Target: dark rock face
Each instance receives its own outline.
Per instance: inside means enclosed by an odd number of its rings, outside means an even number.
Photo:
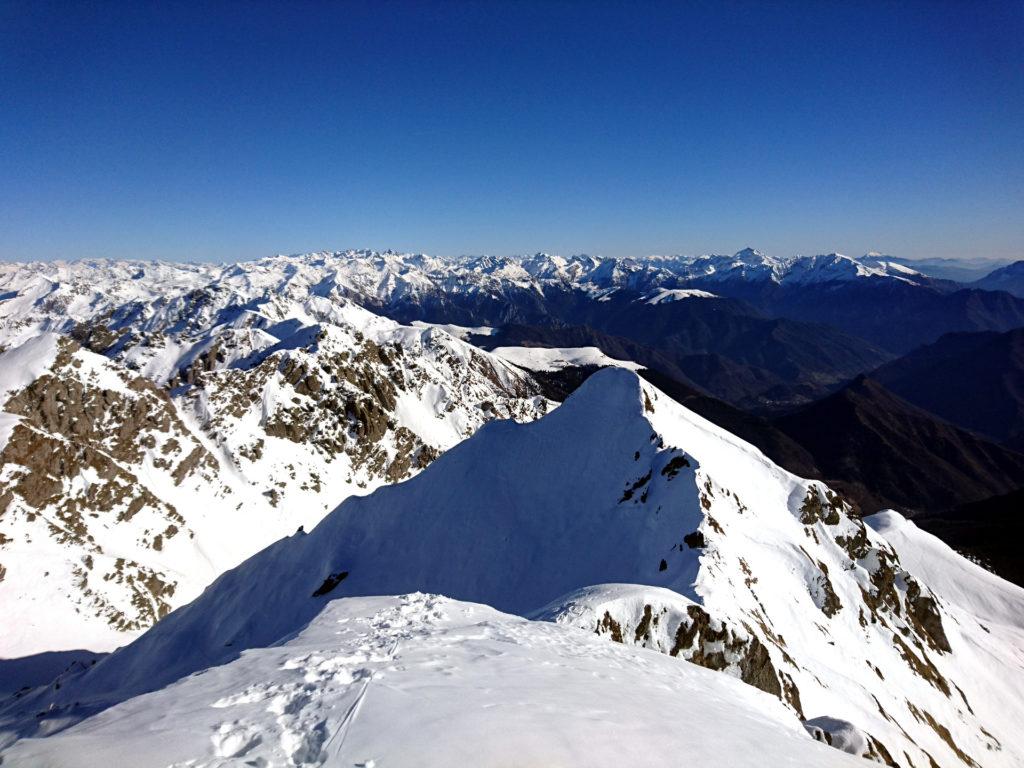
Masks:
[[[687,614],[670,634],[675,639],[672,647],[666,650],[669,654],[713,670],[736,669],[744,682],[783,699],[783,689],[769,653],[757,637],[745,631],[734,632],[720,622],[715,622],[704,609],[696,605],[687,606]],[[632,643],[645,647],[652,647],[651,630],[664,620],[664,612],[655,611],[648,603],[632,635]],[[595,627],[596,634],[607,635],[615,642],[624,642],[623,624],[606,611]]]
[[[827,566],[823,563],[819,561],[817,565],[821,573],[816,582],[816,586],[822,595],[820,608],[826,617],[832,617],[841,610],[842,604],[830,581]]]
[[[950,654],[951,650],[934,597],[923,592],[916,580],[909,579],[907,589],[907,609],[908,615],[915,624],[919,634],[927,639],[933,649]]]
[[[606,611],[602,619],[595,630],[596,634],[608,634],[613,642],[622,643],[623,637],[621,625],[613,619],[610,613]]]
[[[343,581],[349,576],[348,571],[342,571],[337,573],[333,573],[326,577],[323,583],[312,593],[312,597],[318,597],[326,595],[332,591]]]
[[[734,663],[739,665],[741,680],[782,699],[782,687],[767,650],[757,638],[751,635],[738,635],[719,622],[713,622],[709,614],[698,606],[688,606],[687,611],[689,622],[681,622],[675,633],[675,644],[669,653],[673,656],[679,656],[691,662],[713,670],[724,670]],[[707,650],[708,645],[716,646],[722,644],[723,650]],[[728,656],[739,656],[738,662],[730,662]]]
[[[706,545],[706,540],[703,533],[698,530],[684,536],[683,540],[686,545],[694,549],[703,549]]]
[[[830,489],[820,490],[812,488],[809,492],[801,508],[801,522],[805,525],[813,525],[817,520],[829,525],[837,525],[840,521],[840,512],[844,510],[842,498]]]

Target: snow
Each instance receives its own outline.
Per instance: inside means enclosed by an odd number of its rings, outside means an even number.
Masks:
[[[494,335],[498,329],[486,326],[481,326],[471,327],[449,324],[428,323],[421,321],[412,321],[411,326],[418,328],[438,328],[463,341],[468,341],[470,336],[478,335],[487,336]]]
[[[865,523],[884,537],[896,550],[907,568],[919,576],[941,594],[950,605],[971,613],[984,622],[1024,630],[1024,588],[1008,582],[958,554],[938,538],[924,531],[895,511],[887,510],[865,518]]]
[[[527,370],[534,371],[553,372],[569,367],[592,366],[615,366],[638,371],[643,367],[631,361],[619,360],[609,357],[596,347],[562,348],[516,347],[497,347],[491,351],[496,356]]]
[[[104,760],[118,739],[149,732],[153,744],[196,745],[175,729],[165,740],[151,729],[173,727],[203,735],[187,759],[212,759],[209,749],[240,750],[259,736],[266,749],[301,748],[301,734],[337,733],[329,712],[347,711],[366,676],[339,660],[359,653],[384,656],[394,639],[357,638],[336,653],[319,641],[291,652],[319,618],[374,597],[424,591],[548,621],[550,628],[513,636],[496,657],[486,644],[468,651],[478,662],[440,702],[427,698],[421,719],[413,703],[445,683],[436,680],[390,701],[362,739],[345,737],[342,743],[365,745],[343,759],[382,761],[423,732],[441,756],[446,738],[420,724],[437,712],[459,721],[458,703],[486,704],[469,691],[495,689],[513,713],[521,694],[525,714],[498,718],[510,737],[536,725],[536,707],[563,713],[637,703],[632,692],[641,690],[652,718],[668,711],[677,723],[693,720],[684,700],[703,708],[703,696],[647,697],[646,686],[669,685],[661,670],[709,655],[725,653],[727,685],[740,685],[744,650],[757,642],[779,696],[756,711],[786,710],[776,731],[789,729],[805,740],[796,703],[782,694],[781,683],[798,688],[803,715],[855,751],[879,745],[920,765],[962,763],[942,733],[966,756],[987,768],[1020,765],[1024,753],[1015,736],[1023,716],[1020,626],[1011,623],[1017,592],[1008,588],[992,607],[971,608],[993,584],[959,579],[959,571],[982,578],[955,553],[938,551],[892,517],[880,534],[839,509],[832,520],[802,521],[804,499],[825,489],[776,467],[762,453],[682,407],[628,371],[611,367],[590,377],[563,405],[535,423],[491,422],[409,481],[348,499],[311,531],[282,539],[219,578],[198,598],[92,668],[0,706],[0,731],[9,740],[70,729],[55,738],[16,745],[9,754],[70,760],[93,749]],[[542,668],[566,665],[533,649],[558,646],[562,631],[613,650],[609,637],[593,637],[595,620],[607,614],[622,627],[624,647],[608,654],[635,653],[659,673],[619,679],[607,701],[586,685],[547,678],[537,687],[555,700],[531,693],[525,668],[500,666],[521,652]],[[909,620],[911,583],[934,602],[950,648],[939,651]],[[717,635],[672,658],[680,627],[700,609]],[[635,743],[616,732],[633,751],[657,743],[633,710],[612,712],[615,721],[639,729]],[[371,711],[379,691],[415,664],[385,662],[383,685],[370,687],[360,711]],[[310,687],[294,707],[284,699],[303,676],[280,677],[290,659],[297,659]],[[874,605],[866,600],[885,564],[892,563],[892,596]],[[429,653],[433,671],[467,668],[446,646]],[[397,717],[398,701],[408,710],[409,725],[380,736],[383,719]],[[472,724],[489,739],[496,723],[483,711]],[[243,709],[227,713],[206,705],[231,696]],[[573,719],[562,727],[553,729],[602,738]],[[639,624],[648,605],[660,623],[645,633]],[[306,711],[305,695],[337,704]],[[468,641],[487,633],[463,627],[455,635]],[[349,622],[375,626],[369,610]],[[377,623],[385,631],[403,625],[397,617]],[[186,756],[160,751],[163,764]],[[579,678],[590,682],[597,670],[586,666]],[[681,541],[699,531],[700,546]],[[861,540],[853,557],[844,542]],[[938,555],[934,574],[924,563]]]
[[[834,519],[806,519],[805,499],[829,500],[824,485],[786,473],[752,447],[685,409],[594,348],[477,350],[459,338],[488,328],[396,324],[355,302],[383,310],[461,292],[500,302],[511,291],[569,287],[600,300],[621,291],[673,300],[695,297],[689,281],[741,280],[787,282],[918,278],[884,259],[828,255],[784,260],[747,249],[732,256],[607,259],[585,256],[441,260],[420,254],[356,252],[279,256],[233,266],[87,262],[0,266],[0,391],[4,398],[55,368],[57,334],[94,321],[130,332],[103,357],[81,348],[61,377],[131,398],[148,391],[136,373],[166,385],[188,364],[204,365],[198,384],[177,388],[167,406],[179,421],[115,468],[156,499],[125,522],[119,508],[83,517],[89,538],[70,542],[56,503],[32,513],[14,500],[3,516],[2,655],[126,647],[0,704],[0,737],[6,765],[110,765],[138,755],[138,764],[298,763],[455,764],[506,760],[577,764],[648,760],[652,764],[702,756],[719,764],[850,764],[841,753],[812,743],[808,731],[858,755],[884,745],[901,765],[1024,765],[1017,733],[1024,718],[1024,592],[985,572],[892,512],[860,521],[840,509]],[[337,411],[369,391],[397,386],[373,467],[389,465],[401,428],[443,455],[423,472],[395,486],[357,457],[267,433],[266,423],[293,406],[327,438],[342,430],[298,381],[310,371],[340,389]],[[94,598],[128,611],[137,596],[117,576],[117,563],[138,563],[175,586],[170,614],[149,630],[116,631],[95,611]],[[521,425],[550,409],[522,371],[608,365],[541,421]],[[207,449],[213,464],[177,482],[159,461],[172,439]],[[756,640],[768,678],[800,695],[771,697],[735,679]],[[933,603],[948,649],[911,621],[912,593]],[[64,498],[84,499],[103,479],[94,467],[60,479]],[[158,504],[170,504],[186,517],[180,533],[155,551],[151,538],[168,523]],[[673,657],[679,633],[705,614],[713,635]],[[607,616],[623,629],[621,646],[593,632]],[[686,662],[717,655],[726,665],[715,674]],[[0,413],[0,437],[9,436],[19,417]],[[85,557],[92,557],[88,593],[79,584]],[[19,467],[8,462],[0,478],[8,488]],[[346,446],[368,447],[345,428]],[[267,489],[280,489],[280,504],[268,503]],[[348,378],[372,382],[361,391]]]
[[[811,740],[777,700],[738,681],[657,653],[608,643],[587,632],[504,614],[486,606],[420,594],[406,596],[353,598],[330,602],[308,626],[282,644],[249,652],[229,665],[213,668],[153,694],[132,699],[53,737],[23,741],[5,753],[5,764],[87,768],[123,764],[126,754],[138,768],[186,764],[195,768],[235,764],[257,765],[394,766],[620,765],[642,760],[644,766],[675,766],[680,764],[746,766],[859,766],[862,762]]]
[[[663,289],[654,295],[646,298],[645,303],[652,305],[688,299],[689,298],[718,298],[715,294],[696,289]]]
[[[921,276],[920,272],[900,263],[891,261],[885,261],[884,264],[885,269],[891,271],[910,275]]]
[[[103,654],[78,649],[69,651],[44,653],[12,659],[0,659],[0,697],[5,697],[24,689],[47,685],[61,675],[73,670],[85,668],[101,658]]]
[[[0,303],[0,335],[13,345],[0,356],[0,403],[45,374],[101,399],[104,389],[137,403],[145,377],[164,385],[193,363],[204,372],[195,386],[174,388],[170,402],[160,396],[151,428],[138,435],[140,457],[110,459],[118,480],[99,483],[92,467],[54,478],[63,486],[60,496],[35,507],[16,492],[0,523],[4,544],[0,603],[9,624],[0,635],[0,658],[79,649],[106,652],[134,640],[161,609],[147,590],[138,594],[117,569],[127,567],[139,582],[168,585],[161,598],[170,609],[194,600],[216,576],[298,527],[312,528],[340,501],[420,470],[417,450],[442,452],[493,418],[534,419],[551,407],[524,372],[438,328],[402,326],[339,297],[321,297],[323,276],[308,264],[289,272],[290,260],[254,268],[146,264],[118,262],[9,266],[0,268],[0,279],[29,275],[29,286],[40,286],[38,272],[46,272],[46,308],[14,298]],[[96,318],[114,325],[106,313],[126,316],[124,329],[134,339],[104,357],[81,347],[70,364],[55,369],[58,341],[72,348],[65,335],[41,329]],[[389,407],[386,433],[375,442],[350,432],[344,421],[345,402],[371,400],[384,390],[377,407]],[[297,406],[310,409],[304,419],[321,422],[303,443],[269,433],[267,425]],[[334,410],[299,392],[283,371],[290,365],[317,373],[322,389],[340,392]],[[116,409],[88,418],[112,420],[103,426],[110,439],[86,447],[110,458],[124,412]],[[90,502],[106,484],[130,490],[125,503],[111,510]],[[174,472],[194,448],[205,448],[210,462],[181,478]],[[406,473],[386,474],[403,441],[415,441]],[[0,470],[2,489],[14,488],[27,470],[9,461]],[[0,411],[0,450],[22,418]],[[32,428],[51,444],[78,443],[73,435],[52,433],[42,424]],[[329,445],[343,442],[348,452],[329,452],[317,444],[317,437]],[[140,512],[128,514],[130,499],[142,500]],[[110,615],[123,614],[128,622],[117,624]],[[70,499],[80,510],[61,506]]]
[[[49,333],[45,333],[30,339],[26,343],[0,353],[0,407],[5,404],[11,395],[28,385],[46,371],[57,356],[57,335]],[[15,426],[20,422],[20,418],[4,412],[0,412],[0,451],[5,447]]]
[[[5,351],[0,355],[0,404],[5,403],[11,394],[30,384],[51,366],[57,356],[57,334],[45,333],[31,339],[24,344]]]
[[[1024,764],[1019,739],[1019,724],[1024,722],[1024,705],[1021,694],[1024,682],[1024,589],[1005,581],[958,554],[941,541],[892,510],[866,517],[865,522],[892,544],[906,567],[928,585],[940,597],[958,642],[953,653],[961,675],[957,680],[978,716],[1002,743],[1003,753],[975,753],[975,759],[983,766]],[[955,739],[962,736],[954,730]]]

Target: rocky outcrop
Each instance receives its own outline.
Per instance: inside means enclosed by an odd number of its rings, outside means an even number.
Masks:
[[[23,536],[42,535],[66,549],[71,563],[72,583],[60,585],[71,602],[122,632],[146,628],[172,608],[177,578],[161,568],[140,562],[140,553],[128,558],[107,552],[107,540],[131,541],[133,552],[158,552],[181,536],[193,535],[182,512],[141,478],[162,475],[166,484],[178,486],[186,482],[217,483],[219,468],[215,459],[184,425],[168,395],[147,380],[136,377],[85,350],[70,338],[58,337],[55,358],[45,373],[8,396],[2,412],[17,419],[0,453],[0,522],[7,531],[26,531],[17,536],[4,535],[0,549],[23,545]]]

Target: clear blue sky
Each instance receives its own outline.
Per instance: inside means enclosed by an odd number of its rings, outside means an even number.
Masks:
[[[551,252],[606,254],[729,252],[750,244],[777,254],[879,250],[908,257],[959,256],[1024,257],[1024,2],[839,3],[477,3],[48,3],[0,1],[0,258],[144,257],[231,260],[282,252],[363,247],[424,251],[437,254]]]

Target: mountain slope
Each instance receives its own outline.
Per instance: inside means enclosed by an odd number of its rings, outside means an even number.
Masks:
[[[0,714],[8,738],[56,730],[212,665],[254,658],[242,651],[290,641],[335,598],[428,590],[522,614],[545,608],[548,618],[583,616],[585,628],[730,674],[773,695],[816,736],[880,760],[902,765],[1015,765],[1023,756],[1012,735],[1024,712],[1020,672],[1011,659],[1023,641],[1018,612],[982,628],[965,613],[952,620],[944,596],[903,566],[899,554],[879,535],[863,525],[829,489],[780,470],[753,448],[696,416],[629,372],[613,368],[594,375],[558,409],[534,423],[492,422],[405,483],[349,499],[313,530],[280,541],[218,579],[197,601],[172,613],[139,640],[83,671],[9,701]],[[606,602],[608,582],[632,585],[631,601]],[[1020,592],[1006,584],[1006,599],[1024,607]],[[600,601],[606,612],[591,610]]]
[[[176,606],[193,598],[218,572],[212,563],[235,564],[252,551],[236,545],[245,535],[221,542],[212,510],[223,504],[233,489],[223,480],[220,462],[181,419],[169,397],[155,385],[84,349],[65,337],[46,333],[0,355],[0,422],[3,426],[0,485],[0,561],[3,567],[0,592],[7,627],[0,645],[0,656],[19,656],[47,649],[89,648],[105,650],[117,644],[113,638],[133,636]],[[206,552],[195,545],[196,534],[209,545]]]
[[[533,419],[548,408],[535,382],[517,368],[438,329],[404,327],[345,302],[323,308],[315,324],[302,306],[280,302],[275,307],[228,314],[218,311],[208,322],[188,313],[191,331],[137,333],[138,324],[111,331],[107,325],[77,323],[74,335],[111,355],[99,355],[62,334],[30,335],[0,356],[0,601],[11,628],[0,637],[0,656],[14,656],[69,649],[109,650],[128,641],[174,607],[189,602],[219,573],[300,526],[313,527],[340,498],[414,475],[442,452],[494,418]],[[112,335],[121,339],[112,349],[103,341]]]
[[[954,424],[1016,447],[1024,447],[1024,328],[1001,333],[992,332],[948,334],[930,344],[882,366],[870,375],[898,395]]]
[[[250,652],[241,659],[151,695],[131,700],[52,738],[22,742],[5,755],[14,764],[83,768],[117,765],[130,753],[133,766],[300,765],[415,765],[419,766],[598,765],[630,763],[642,752],[644,766],[675,766],[681,755],[701,764],[725,763],[730,766],[858,766],[862,761],[810,740],[778,700],[730,678],[650,652],[625,648],[573,629],[502,614],[489,607],[419,594],[394,598],[357,598],[330,602],[311,623],[283,644]]]
[[[867,512],[893,505],[910,510],[936,510],[1006,492],[1024,484],[1024,456],[946,423],[896,396],[868,377],[860,377],[841,391],[774,421],[775,425],[809,451],[822,474],[858,497]]]
[[[805,402],[822,396],[853,376],[887,359],[888,355],[863,342],[829,328],[760,317],[741,304],[702,300],[664,302],[652,305],[635,296],[624,293],[573,314],[571,319],[584,321],[585,325],[522,326],[508,325],[472,340],[486,348],[521,345],[559,347],[596,346],[615,358],[628,359],[740,407],[760,409]]]
[[[1018,261],[998,268],[973,283],[974,287],[992,291],[1005,291],[1018,297],[1024,297],[1024,261]]]
[[[560,329],[506,327],[492,335],[500,344],[510,337],[521,339],[530,346],[493,347],[495,354],[533,373],[545,388],[545,394],[553,400],[562,401],[602,366],[618,366],[637,371],[639,375],[677,402],[725,430],[757,447],[776,464],[799,476],[818,478],[820,474],[810,453],[766,418],[742,410],[706,394],[690,382],[665,372],[676,370],[662,355],[635,343],[579,327]],[[552,347],[531,345],[550,343],[551,340],[593,341],[601,347]]]

